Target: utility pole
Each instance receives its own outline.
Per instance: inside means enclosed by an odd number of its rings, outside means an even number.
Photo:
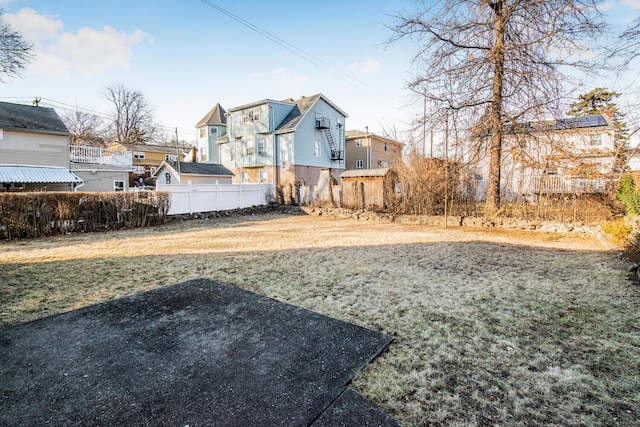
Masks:
[[[423,156],[426,157],[426,116],[427,98],[427,94],[426,89],[425,87],[423,94],[424,94],[423,115]],[[432,156],[432,152],[431,153],[431,158]],[[431,150],[432,151],[432,147]]]
[[[179,146],[178,131],[176,126],[175,131],[176,142],[177,162],[177,170],[179,176],[180,174],[180,153]]]

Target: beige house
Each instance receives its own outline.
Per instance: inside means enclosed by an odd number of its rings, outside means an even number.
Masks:
[[[358,130],[348,130],[346,133],[345,152],[346,170],[370,169],[387,168],[398,162],[402,161],[402,151],[405,144],[375,134]]]
[[[153,174],[160,165],[165,161],[183,161],[185,156],[184,150],[173,147],[144,144],[139,144],[119,142],[112,142],[108,148],[112,151],[127,151],[132,153],[132,165],[138,174],[143,174],[146,172]]]
[[[82,184],[82,179],[73,173],[69,168],[70,164],[69,151],[69,131],[55,111],[51,108],[0,102],[0,181],[4,191],[71,191]]]

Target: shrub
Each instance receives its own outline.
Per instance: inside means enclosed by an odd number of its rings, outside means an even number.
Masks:
[[[169,194],[165,192],[118,192],[102,193],[60,192],[30,192],[26,193],[0,193],[0,239],[30,238],[60,234],[78,231],[101,231],[126,227],[143,227],[165,222],[169,205]]]

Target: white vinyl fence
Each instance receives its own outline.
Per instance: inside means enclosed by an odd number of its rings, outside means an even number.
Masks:
[[[157,190],[169,192],[171,196],[171,201],[168,215],[228,210],[268,204],[273,198],[273,185],[267,184],[157,184]]]

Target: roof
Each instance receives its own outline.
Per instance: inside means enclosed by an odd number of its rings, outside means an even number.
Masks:
[[[63,122],[53,108],[39,107],[27,105],[0,102],[0,129],[28,131],[69,135],[69,131]]]
[[[0,165],[0,183],[75,183],[79,184],[84,181],[68,169],[63,167],[39,166],[7,165]]]
[[[199,175],[222,176],[233,176],[236,175],[224,166],[219,164],[187,162],[179,162],[180,175]],[[164,165],[171,168],[177,172],[178,167],[177,162],[168,162],[164,161],[156,171],[155,176]]]
[[[376,169],[363,169],[349,170],[344,172],[339,176],[342,178],[371,177],[384,176],[389,172],[390,168],[380,168]]]
[[[290,102],[295,103],[295,106],[277,127],[275,131],[281,133],[293,131],[299,123],[305,116],[314,104],[320,99],[322,99],[333,108],[345,117],[349,116],[324,96],[325,95],[319,94],[307,97],[303,97],[294,101],[287,100],[282,102]]]
[[[504,131],[507,134],[523,134],[539,132],[543,133],[548,132],[563,131],[577,129],[585,129],[605,127],[609,127],[613,128],[613,124],[602,114],[588,116],[563,118],[555,120],[531,122],[522,123],[510,126],[505,126]],[[474,133],[476,137],[485,137],[491,135],[491,128],[485,127]]]
[[[218,102],[203,118],[196,124],[196,128],[198,128],[209,125],[213,126],[218,125],[226,125],[226,118],[225,116],[226,112],[222,106]]]
[[[348,140],[361,138],[366,137],[373,137],[383,141],[398,144],[404,146],[405,144],[400,142],[374,133],[366,132],[358,130],[347,130],[345,133],[345,138]]]
[[[114,144],[117,144],[129,151],[135,151],[154,152],[168,154],[176,154],[176,147],[164,146],[153,145],[145,144],[127,143],[121,142],[114,142]],[[183,154],[182,150],[180,154]]]

